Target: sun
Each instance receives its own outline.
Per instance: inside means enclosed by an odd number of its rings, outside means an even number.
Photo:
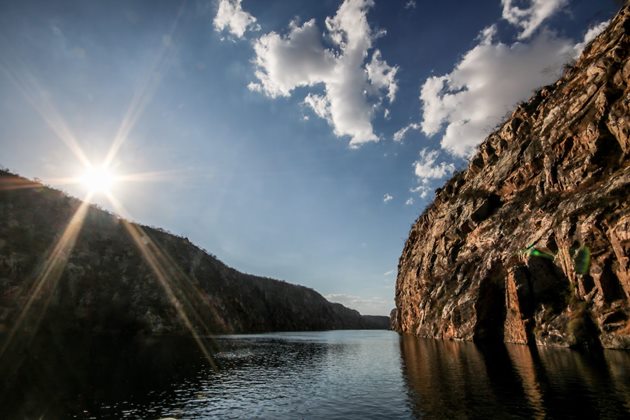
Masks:
[[[89,167],[80,178],[81,183],[87,188],[90,193],[109,193],[115,183],[116,177],[107,167]]]

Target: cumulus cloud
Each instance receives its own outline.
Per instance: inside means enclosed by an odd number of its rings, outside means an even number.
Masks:
[[[375,50],[372,56],[370,63],[366,65],[366,69],[371,86],[378,94],[378,90],[383,90],[387,92],[387,97],[390,103],[394,101],[398,86],[395,78],[398,68],[390,66],[385,61],[381,59],[381,53],[379,50]]]
[[[501,120],[503,116],[519,102],[530,97],[536,88],[555,81],[561,73],[563,65],[574,55],[574,45],[571,40],[557,36],[549,31],[543,31],[527,43],[516,42],[510,45],[493,41],[494,32],[485,29],[480,36],[480,42],[468,52],[449,74],[429,77],[422,86],[420,97],[423,107],[421,129],[427,135],[435,135],[445,126],[445,132],[441,140],[441,146],[457,156],[464,157],[470,155],[474,149]]]
[[[414,200],[413,197],[409,197],[405,202],[405,205],[409,206],[414,204]]]
[[[440,154],[438,150],[428,150],[425,148],[420,151],[418,160],[413,163],[414,173],[417,178],[418,185],[408,190],[412,193],[418,194],[420,198],[426,198],[432,190],[431,185],[431,181],[441,179],[452,174],[455,170],[455,164],[443,161],[438,163],[437,161]],[[407,205],[412,205],[414,202],[413,198],[409,198],[405,203]]]
[[[399,142],[403,140],[407,133],[411,130],[419,130],[421,127],[421,125],[417,123],[411,123],[406,126],[400,129],[394,133],[393,137],[394,141],[398,141]]]
[[[392,138],[400,142],[411,130],[420,130],[429,137],[442,131],[441,146],[455,156],[466,157],[473,153],[475,148],[519,102],[529,98],[535,89],[555,81],[561,74],[564,64],[578,57],[587,44],[606,28],[609,22],[605,21],[589,28],[581,42],[558,36],[553,31],[543,30],[526,41],[518,41],[510,44],[494,40],[498,32],[495,24],[482,29],[477,38],[477,45],[467,52],[448,74],[429,77],[421,87],[422,118],[420,123],[413,122],[398,130]],[[524,27],[528,21],[527,32],[523,32],[521,38],[529,37],[542,21],[565,5],[566,1],[554,0],[547,2],[532,0],[526,8],[515,6],[511,0],[503,0],[503,17],[513,23]]]
[[[518,38],[522,40],[531,37],[536,30],[544,21],[562,8],[567,5],[568,0],[502,0],[502,18],[514,25],[521,28]],[[526,4],[523,8],[515,3]]]
[[[390,201],[393,200],[394,197],[391,195],[387,193],[385,195],[384,193],[383,202],[386,203]]]
[[[463,56],[450,73],[428,77],[420,88],[420,98],[422,105],[421,121],[411,123],[397,131],[393,137],[395,141],[401,141],[411,130],[421,130],[426,136],[441,135],[440,146],[452,155],[460,157],[469,157],[476,147],[519,102],[529,98],[535,89],[555,81],[561,74],[564,64],[579,55],[588,43],[607,27],[608,22],[603,22],[589,28],[581,42],[562,37],[547,29],[537,31],[543,21],[566,5],[567,0],[525,0],[518,3],[510,0],[502,0],[504,18],[521,29],[516,42],[508,43],[497,41],[497,25],[491,25],[481,30],[476,39],[476,45]],[[437,163],[438,151],[420,151],[420,157],[413,165],[418,184],[409,190],[424,199],[432,192],[431,181],[445,177],[453,173],[455,169],[454,164],[445,162]],[[411,206],[413,200],[405,202]]]
[[[391,310],[395,306],[394,301],[380,297],[364,297],[346,294],[329,294],[324,296],[328,300],[332,302],[336,302],[348,307],[356,310],[365,315],[386,315],[388,316]]]
[[[410,189],[409,191],[412,193],[417,193],[420,197],[421,198],[426,198],[431,191],[431,189],[429,185],[428,184],[428,179],[427,181],[426,179],[421,181],[422,183],[417,186]]]
[[[326,120],[331,124],[331,118],[330,105],[328,100],[325,95],[318,95],[309,93],[304,100],[304,104],[308,106],[315,114],[321,118]]]
[[[283,96],[288,97],[295,88],[305,86],[313,86],[331,77],[335,63],[335,57],[332,51],[325,50],[322,44],[320,32],[313,18],[300,26],[295,22],[290,22],[288,35],[283,37],[274,32],[263,35],[254,43],[255,57],[254,62],[257,69],[255,73],[258,82],[250,84],[250,89],[259,91],[272,98]]]
[[[256,22],[256,18],[249,13],[243,10],[241,4],[242,0],[220,0],[218,10],[213,22],[216,32],[222,32],[226,30],[236,38],[242,38],[247,30],[255,31],[260,30],[260,26]]]
[[[429,151],[425,148],[420,151],[418,160],[414,162],[414,172],[417,177],[422,180],[439,179],[451,174],[455,171],[455,167],[453,163],[449,163],[443,162],[436,164],[437,159],[440,153],[436,150]]]
[[[574,58],[577,59],[580,55],[586,46],[600,34],[609,24],[611,20],[607,20],[591,27],[587,31],[582,42],[575,44],[574,49],[575,53]]]
[[[323,86],[324,94],[309,93],[304,100],[304,104],[311,108],[316,115],[327,120],[337,137],[350,136],[350,146],[357,146],[363,143],[380,140],[375,134],[371,122],[375,111],[385,99],[391,103],[395,98],[397,90],[396,75],[398,68],[391,66],[383,59],[379,50],[372,51],[373,40],[382,33],[373,33],[367,21],[367,13],[374,4],[373,0],[344,0],[334,17],[327,17],[325,21],[326,33],[322,35],[314,19],[301,24],[295,21],[290,23],[288,33],[283,35],[273,32],[261,36],[254,44],[255,56],[254,60],[256,81],[249,84],[249,88],[273,98],[281,96],[289,97],[297,87]],[[332,42],[332,48],[324,48],[322,41],[323,35]]]

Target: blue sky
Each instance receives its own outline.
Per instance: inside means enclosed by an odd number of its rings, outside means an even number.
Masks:
[[[330,298],[366,313],[388,314],[393,302],[397,261],[411,224],[430,201],[434,190],[455,170],[463,167],[475,147],[516,103],[529,97],[538,86],[555,81],[564,63],[571,60],[615,12],[619,4],[613,0],[433,1],[354,0],[296,1],[84,1],[0,2],[0,164],[25,176],[39,178],[78,197],[85,196],[85,187],[61,182],[85,171],[72,140],[95,166],[103,162],[115,138],[121,141],[110,167],[115,174],[146,174],[138,179],[117,182],[111,190],[134,221],[159,226],[186,237],[241,271],[277,278],[311,287]],[[114,209],[105,197],[99,194],[92,199],[106,209]]]

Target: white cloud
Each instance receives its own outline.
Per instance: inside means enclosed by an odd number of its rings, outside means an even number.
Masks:
[[[356,310],[365,315],[384,315],[388,316],[390,312],[395,306],[395,304],[392,299],[387,299],[380,297],[364,297],[346,294],[329,294],[324,296],[328,300],[332,302],[336,302],[348,307]]]
[[[395,99],[397,84],[395,78],[398,68],[390,66],[382,59],[379,50],[372,52],[370,61],[366,64],[373,41],[382,33],[373,33],[367,21],[367,12],[374,4],[373,0],[344,0],[335,16],[326,18],[326,37],[333,43],[333,48],[324,48],[321,33],[313,18],[300,26],[297,22],[290,23],[288,33],[283,36],[273,32],[261,36],[254,44],[257,83],[250,83],[249,88],[273,98],[280,96],[290,96],[296,88],[323,85],[324,95],[308,94],[304,101],[318,116],[327,119],[337,137],[350,136],[350,146],[355,147],[363,143],[380,140],[375,134],[371,122],[374,112],[386,97],[389,103]]]
[[[405,202],[405,205],[409,206],[414,204],[414,200],[413,197],[408,198]]]
[[[314,113],[321,118],[331,122],[330,104],[326,96],[322,95],[311,94],[309,93],[304,100],[304,104],[311,108]]]
[[[391,67],[386,62],[381,59],[381,54],[379,50],[375,50],[372,56],[370,63],[366,65],[366,70],[368,75],[368,79],[371,83],[372,87],[377,90],[381,89],[387,92],[387,97],[390,103],[394,101],[396,93],[398,88],[395,77],[398,70],[398,66]]]
[[[256,22],[256,18],[249,13],[243,10],[241,4],[242,0],[220,0],[218,10],[213,22],[216,31],[221,32],[226,30],[231,34],[237,38],[242,38],[248,29],[254,31],[260,30],[260,26]]]
[[[415,161],[413,165],[415,174],[420,180],[424,181],[432,179],[440,179],[451,174],[455,171],[455,164],[443,162],[436,164],[437,157],[439,156],[439,152],[436,150],[429,151],[425,148],[420,151],[420,156],[419,160]]]
[[[256,56],[254,60],[257,69],[255,74],[259,82],[255,84],[257,90],[273,98],[280,96],[288,97],[295,88],[305,86],[313,86],[332,77],[335,61],[334,54],[330,51],[325,50],[322,44],[320,32],[313,18],[300,26],[295,22],[291,22],[288,35],[284,38],[274,32],[263,35],[255,42],[254,47]]]
[[[437,180],[450,175],[455,171],[455,167],[453,163],[441,162],[437,164],[437,159],[439,155],[439,150],[433,150],[429,151],[425,148],[420,151],[418,160],[413,163],[414,173],[417,177],[418,185],[408,190],[412,193],[418,194],[420,198],[426,198],[432,191],[430,184],[432,180]],[[415,204],[413,198],[409,198],[404,204],[409,205]]]
[[[587,31],[582,42],[578,43],[574,46],[575,53],[574,58],[577,59],[580,55],[586,46],[600,34],[609,24],[611,20],[607,20],[591,27]]]
[[[387,193],[386,193],[383,198],[383,202],[386,203],[392,200],[393,200],[394,197],[391,195]]]
[[[568,0],[502,0],[502,17],[509,22],[514,25],[521,28],[518,38],[522,40],[529,38],[544,21],[563,7],[567,5]],[[527,3],[523,8],[515,3]]]
[[[398,142],[402,141],[408,132],[408,131],[413,130],[420,130],[421,126],[417,123],[410,123],[410,124],[400,129],[394,133],[393,137],[394,141],[398,141]]]
[[[554,81],[560,75],[563,65],[574,55],[574,46],[571,40],[559,37],[548,31],[543,31],[529,43],[516,42],[510,45],[493,41],[493,33],[486,28],[480,35],[480,41],[474,48],[467,52],[451,73],[428,78],[422,86],[420,97],[423,104],[423,111],[421,127],[423,132],[428,135],[435,135],[442,127],[447,126],[440,145],[455,155],[463,157],[471,154],[476,146],[488,135],[501,120],[503,116],[519,102],[530,97],[534,89]]]
[[[510,44],[497,41],[497,25],[490,25],[479,32],[476,45],[463,56],[450,73],[427,78],[420,89],[420,99],[422,103],[422,117],[420,123],[413,122],[398,130],[393,137],[395,141],[400,141],[412,130],[420,130],[428,136],[441,134],[440,146],[454,156],[467,157],[473,153],[475,148],[519,102],[528,99],[535,89],[555,81],[560,75],[564,65],[582,51],[609,23],[603,22],[592,27],[587,31],[582,42],[577,43],[546,29],[534,33],[546,19],[566,5],[568,0],[502,0],[503,18],[522,29],[518,35],[519,41]],[[412,164],[419,183],[409,191],[425,198],[431,193],[430,180],[442,178],[453,173],[455,169],[454,164],[445,162],[437,163],[438,151],[420,151],[420,159]]]
[[[492,43],[493,39],[496,35],[498,30],[497,31],[497,26],[498,25],[494,24],[488,26],[481,30],[476,39],[476,40],[480,41],[481,44],[487,44]]]
[[[412,193],[417,193],[420,197],[421,198],[426,198],[431,191],[431,188],[427,185],[427,181],[426,179],[421,181],[423,182],[423,183],[409,190]]]
[[[388,271],[383,274],[385,276],[389,276],[395,273],[396,273],[397,270],[395,269],[393,269]]]
[[[405,4],[404,9],[415,9],[416,7],[416,1],[414,0],[410,0]]]

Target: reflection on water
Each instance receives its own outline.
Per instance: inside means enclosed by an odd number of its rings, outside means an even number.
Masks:
[[[630,413],[630,352],[608,352],[596,357],[561,349],[546,349],[535,352],[524,346],[485,348],[473,344],[419,339],[386,331],[335,331],[228,336],[217,337],[212,341],[218,370],[211,369],[191,340],[163,338],[149,340],[127,339],[78,339],[50,337],[33,342],[28,351],[13,355],[11,361],[1,360],[0,418],[260,418],[503,418],[627,418]]]
[[[598,355],[584,354],[566,349],[550,348],[537,350],[518,345],[486,347],[468,343],[428,340],[405,336],[400,340],[404,363],[404,372],[410,399],[413,403],[414,414],[418,417],[476,417],[483,418],[496,417],[499,413],[505,418],[626,418],[630,413],[630,353],[610,350]]]
[[[490,415],[499,412],[509,413],[514,411],[530,418],[532,412],[523,412],[527,407],[522,387],[514,375],[506,353],[499,351],[492,355],[480,351],[474,344],[446,341],[424,340],[411,337],[403,337],[401,344],[404,361],[404,372],[409,386],[410,398],[415,403],[414,410],[415,414],[433,417],[446,417],[457,418]]]
[[[400,367],[400,353],[397,334],[386,331],[328,331],[330,332],[286,333],[216,337],[213,341],[215,350],[214,355],[218,370],[210,369],[193,342],[163,338],[149,342],[99,339],[89,342],[68,339],[62,347],[44,342],[38,344],[43,350],[35,357],[27,357],[18,372],[4,383],[13,396],[0,394],[0,413],[9,418],[38,418],[41,414],[48,418],[156,418],[165,417],[190,418],[368,418],[376,415],[390,418],[411,417]]]
[[[35,418],[102,417],[109,408],[124,407],[128,404],[145,405],[156,399],[168,401],[174,398],[176,389],[172,385],[178,383],[193,382],[197,373],[204,367],[204,360],[192,340],[179,338],[165,338],[140,340],[127,337],[74,338],[46,335],[35,339],[28,349],[6,355],[0,362],[0,418]],[[147,411],[147,416],[151,417],[153,413]]]

